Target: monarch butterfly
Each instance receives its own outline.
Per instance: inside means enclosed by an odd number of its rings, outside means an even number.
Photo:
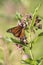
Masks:
[[[25,30],[26,24],[24,23],[19,23],[19,25],[15,27],[8,29],[7,32],[12,33],[14,36],[19,38],[21,42],[22,41],[23,43],[27,43],[25,32]]]

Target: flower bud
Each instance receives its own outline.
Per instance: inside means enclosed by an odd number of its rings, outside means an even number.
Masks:
[[[35,27],[41,20],[37,15],[34,25]]]
[[[28,54],[24,54],[22,57],[22,60],[26,60],[30,57],[29,56]]]
[[[38,27],[40,29],[42,29],[42,24],[39,24]]]
[[[23,47],[21,46],[23,45],[17,44],[15,45],[19,48]]]
[[[28,14],[27,17],[28,18],[32,20],[32,14]]]

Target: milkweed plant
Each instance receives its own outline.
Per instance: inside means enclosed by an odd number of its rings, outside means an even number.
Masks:
[[[32,47],[33,49],[32,45],[36,43],[37,44],[36,42],[39,37],[41,36],[42,32],[39,34],[37,34],[37,32],[40,28],[41,31],[42,27],[41,18],[40,17],[37,13],[40,7],[40,4],[35,10],[33,14],[29,14],[23,15],[17,12],[15,18],[19,21],[18,24],[22,19],[23,17],[25,21],[27,26],[25,30],[25,32],[27,43],[24,43],[19,40],[18,40],[15,38],[16,39],[12,38],[8,38],[10,37],[2,38],[9,42],[14,42],[15,44],[18,48],[22,48],[22,49],[24,52],[23,56],[22,54],[21,62],[22,64],[31,65],[39,65],[43,59],[42,57],[38,59],[34,59],[34,55],[32,53]],[[29,54],[28,51],[27,50],[29,50]]]

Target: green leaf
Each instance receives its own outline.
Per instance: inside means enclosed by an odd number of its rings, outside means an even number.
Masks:
[[[22,15],[20,13],[16,12],[16,17],[15,15],[16,19],[17,19],[21,21],[22,17]]]
[[[3,37],[3,40],[9,43],[15,43],[20,44],[20,40],[14,39],[16,38],[8,37]]]
[[[20,44],[20,41],[12,38],[9,38],[15,43]]]
[[[33,14],[32,21],[31,22],[30,29],[32,29],[34,25],[36,16],[37,16],[37,11],[39,10],[40,4],[39,5],[35,10]]]
[[[37,36],[43,36],[43,32],[42,32]]]
[[[43,59],[43,58],[39,58],[41,59],[36,60],[38,64],[39,65]]]
[[[10,43],[13,41],[9,38],[11,37],[3,37],[2,39],[7,42]]]
[[[31,64],[32,60],[33,59],[28,58],[30,59],[25,60],[21,60],[26,64]]]
[[[43,47],[43,36],[38,36],[37,40],[33,42],[35,43],[31,46],[34,46],[32,48],[32,52],[35,59],[37,59],[41,57],[43,57],[43,49],[42,51]]]

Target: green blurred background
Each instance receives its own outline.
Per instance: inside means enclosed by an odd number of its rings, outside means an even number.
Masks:
[[[7,29],[16,26],[17,23],[17,20],[15,20],[15,16],[17,11],[18,12],[24,15],[24,14],[30,14],[31,13],[33,14],[34,11],[35,9],[38,5],[41,4],[40,9],[38,10],[38,14],[42,18],[42,21],[41,21],[42,22],[42,26],[43,26],[43,0],[0,0],[0,36],[9,36],[10,37],[10,34],[8,34],[6,31]],[[4,62],[7,63],[7,65],[25,65],[25,64],[22,64],[19,62],[20,61],[21,55],[20,55],[19,51],[16,52],[15,51],[16,50],[16,47],[13,47],[13,45],[10,43],[10,44],[6,44],[6,42],[4,42],[4,41],[0,40],[0,62],[2,62],[3,64],[0,63],[0,65],[6,65],[6,64],[4,64]],[[43,57],[43,36],[41,36],[41,38],[38,39],[40,41],[36,43],[33,45],[33,49],[32,50],[35,59],[37,58]],[[8,49],[13,51],[13,52],[15,52],[12,57],[12,60],[9,61],[9,59],[7,59],[8,60],[4,59],[4,54],[5,52],[7,53],[10,53],[8,52]],[[3,53],[2,48],[4,48],[4,46],[6,47],[5,49],[6,49]],[[43,29],[41,31],[39,30],[38,33],[43,32]],[[43,65],[43,60],[40,65]],[[19,58],[19,60],[17,60],[17,58]],[[10,61],[12,61],[12,63],[10,63]],[[17,54],[17,57],[16,57],[16,54]],[[6,56],[6,58],[9,58]],[[12,34],[11,36],[13,36]],[[1,48],[1,47],[3,47]],[[7,52],[6,51],[7,50]],[[9,56],[9,54],[8,55]],[[13,56],[15,56],[13,57]],[[5,61],[6,60],[6,62]],[[5,45],[4,44],[5,44]],[[8,48],[7,47],[8,47]],[[3,59],[4,59],[4,60]],[[16,60],[15,59],[16,59]],[[8,61],[8,62],[7,61]],[[8,63],[9,62],[9,63]]]

